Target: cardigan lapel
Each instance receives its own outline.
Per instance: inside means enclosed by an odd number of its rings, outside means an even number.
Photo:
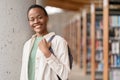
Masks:
[[[27,73],[26,71],[27,75],[27,80],[28,80],[28,69],[29,57],[34,43],[35,39],[35,37],[32,37],[31,39],[29,48],[28,53],[26,57],[27,57],[27,63],[26,67],[27,71],[26,69]]]

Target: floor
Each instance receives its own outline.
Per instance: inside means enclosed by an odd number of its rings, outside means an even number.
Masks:
[[[74,65],[69,76],[69,80],[90,80],[90,78],[91,80],[90,75],[84,75],[82,70],[79,68],[77,67],[79,66]]]

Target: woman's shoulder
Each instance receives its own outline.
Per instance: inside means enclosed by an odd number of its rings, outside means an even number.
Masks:
[[[54,39],[52,39],[58,43],[62,43],[60,42],[66,43],[67,43],[67,42],[64,37],[63,37],[59,35],[55,35]]]

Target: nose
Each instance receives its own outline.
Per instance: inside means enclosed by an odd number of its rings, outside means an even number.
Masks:
[[[38,20],[37,17],[34,21],[34,23],[38,23]]]

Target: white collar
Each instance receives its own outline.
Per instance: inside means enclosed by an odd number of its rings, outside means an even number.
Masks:
[[[54,33],[56,32],[51,32],[43,36],[44,38],[48,38],[56,34]],[[34,38],[38,35],[35,34],[31,37]]]

